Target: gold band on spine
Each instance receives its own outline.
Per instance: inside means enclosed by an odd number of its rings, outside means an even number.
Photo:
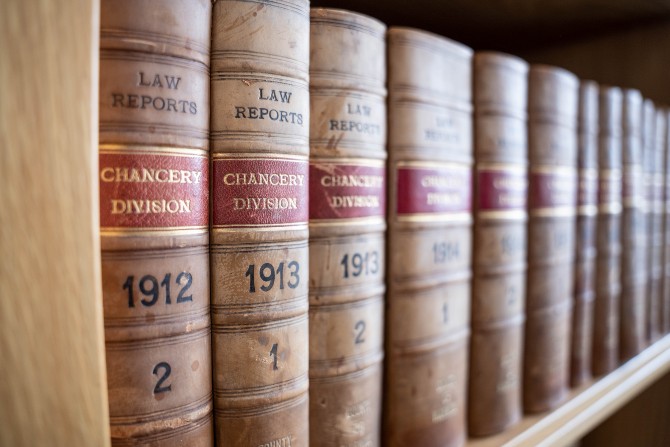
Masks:
[[[445,213],[419,213],[404,215],[398,215],[396,219],[399,222],[448,222],[468,223],[472,221],[471,213],[467,211],[463,212]]]
[[[209,158],[208,150],[180,147],[168,147],[158,146],[136,145],[109,144],[99,144],[99,153],[104,154],[137,155],[142,154],[164,156],[172,156],[195,157]]]

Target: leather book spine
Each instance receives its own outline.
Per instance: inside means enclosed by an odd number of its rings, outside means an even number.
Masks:
[[[578,179],[577,218],[576,222],[573,303],[573,314],[571,340],[570,385],[575,388],[590,380],[591,375],[593,321],[593,308],[595,296],[596,250],[596,237],[598,198],[598,84],[592,81],[582,81],[580,84],[578,118]]]
[[[407,28],[391,28],[388,33],[389,81],[389,215],[386,326],[383,439],[386,446],[459,446],[465,443],[465,412],[471,268],[471,180],[472,160],[471,49],[437,35]]]
[[[627,89],[623,91],[622,171],[623,179],[621,227],[621,243],[622,247],[621,268],[620,331],[620,360],[627,360],[642,351],[646,345],[646,316],[645,297],[647,280],[646,261],[647,230],[645,225],[646,215],[644,205],[645,198],[644,187],[642,141],[642,96],[638,90]]]
[[[244,0],[218,0],[213,7],[212,27],[211,122],[212,215],[211,219],[212,325],[214,403],[216,445],[283,446],[309,446],[308,409],[308,359],[309,355],[308,298],[309,270],[308,236],[309,134],[309,4],[307,0],[248,1]]]
[[[147,445],[208,447],[213,446],[208,246],[209,193],[209,52],[211,3],[207,1],[103,0],[101,4],[99,110],[99,162],[102,277],[111,437],[113,446]]]
[[[605,374],[615,369],[619,361],[619,300],[621,292],[621,236],[622,182],[622,92],[618,87],[600,87],[599,125],[599,177],[597,242],[596,289],[596,297],[594,309],[593,362],[592,369],[595,376]]]
[[[310,11],[310,162],[309,251],[310,268],[309,299],[309,394],[310,410],[309,425],[311,446],[380,446],[385,276],[386,184],[386,26],[375,19],[348,11],[318,8]]]
[[[654,103],[649,99],[645,99],[643,103],[643,144],[645,196],[647,243],[646,250],[647,280],[645,298],[646,313],[645,332],[647,343],[651,343],[655,340],[657,313],[655,296],[657,295],[657,282],[654,277],[655,264],[654,248],[655,240],[654,236],[655,228],[654,222],[655,218],[655,183],[656,141],[656,120]]]
[[[652,257],[651,277],[652,289],[650,308],[650,340],[654,342],[661,338],[664,333],[664,326],[663,317],[664,313],[663,304],[664,250],[663,224],[664,218],[665,161],[666,131],[667,122],[664,110],[660,107],[655,107],[655,124],[653,178],[653,227],[651,233],[653,240],[651,247]]]
[[[471,308],[472,327],[470,348],[468,392],[468,431],[470,436],[486,436],[501,432],[521,419],[521,377],[526,270],[527,180],[528,157],[527,120],[528,64],[518,58],[500,53],[478,52],[474,57],[474,185],[473,274]]]
[[[569,382],[570,338],[571,325],[575,219],[577,196],[577,121],[579,81],[573,74],[562,69],[541,65],[532,65],[529,74],[529,173],[528,270],[526,292],[526,314],[523,381],[523,404],[525,413],[535,413],[554,409],[566,396]]]
[[[663,245],[663,291],[662,298],[663,320],[663,333],[670,333],[670,173],[670,109],[664,108],[666,123],[664,137],[665,143],[663,150],[665,158],[664,171],[664,211],[663,215],[664,220],[663,227],[664,240]]]

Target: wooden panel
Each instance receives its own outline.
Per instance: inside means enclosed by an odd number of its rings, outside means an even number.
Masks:
[[[23,2],[18,0],[0,2],[0,165],[0,245],[3,254],[0,267],[0,446],[109,446],[108,412],[105,379],[98,218],[97,158],[99,5],[97,0]]]
[[[640,89],[643,95],[657,101],[670,102],[670,91],[667,84],[667,75],[670,71],[670,59],[666,51],[670,45],[670,20],[659,24],[614,33],[566,45],[562,45],[522,54],[531,62],[538,62],[559,65],[573,72],[582,78],[593,79],[600,83]]]
[[[615,413],[606,421],[585,437],[582,441],[581,447],[618,447],[637,446],[660,447],[670,445],[670,399],[670,373],[642,393],[627,405]]]
[[[416,0],[409,2],[402,0],[389,0],[382,3],[377,0],[312,0],[312,6],[329,6],[349,9],[371,15],[390,25],[413,26],[437,33],[466,44],[477,49],[515,51],[524,48],[538,48],[548,44],[578,39],[610,30],[620,32],[622,28],[637,24],[645,24],[670,17],[670,0],[534,0],[452,0],[448,1]]]
[[[542,447],[567,445],[578,440],[612,414],[670,371],[670,335],[662,339],[608,375],[597,381],[588,383],[572,392],[568,401],[553,412],[525,418],[518,425],[499,435],[486,438],[469,440],[467,447],[492,447],[533,446]],[[639,422],[636,428],[647,430],[649,425]],[[658,444],[633,443],[628,445],[668,445]],[[667,401],[667,394],[662,395]],[[630,423],[628,427],[636,426]]]

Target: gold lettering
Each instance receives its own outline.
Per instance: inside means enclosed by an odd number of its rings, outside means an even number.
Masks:
[[[241,197],[233,198],[233,205],[235,210],[287,210],[298,209],[297,204],[297,198],[293,197]]]
[[[111,206],[111,214],[117,215],[120,214],[163,214],[161,213],[177,214],[192,213],[192,208],[191,201],[187,199],[186,200],[178,199],[158,199],[154,200],[138,199],[112,199],[110,204]]]
[[[228,173],[224,175],[223,180],[224,184],[230,186],[266,185],[277,186],[303,186],[304,182],[304,175],[297,174],[275,173],[255,173]]]

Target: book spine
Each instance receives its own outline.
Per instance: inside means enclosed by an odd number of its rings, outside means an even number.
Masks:
[[[102,269],[108,383],[112,444],[116,446],[160,444],[166,446],[189,445],[201,447],[213,446],[208,246],[209,186],[208,154],[209,94],[209,35],[211,8],[210,2],[149,0],[144,2],[104,0],[101,4],[100,55],[100,149],[99,162]],[[173,18],[170,26],[153,19],[156,15]]]
[[[627,360],[642,351],[646,345],[646,321],[645,296],[647,280],[646,261],[646,215],[644,206],[645,196],[644,187],[642,141],[642,97],[639,91],[627,89],[623,93],[623,136],[622,143],[623,179],[621,229],[622,256],[621,261],[621,279],[622,287],[620,307],[620,360]]]
[[[517,422],[521,416],[521,375],[526,271],[527,181],[528,154],[527,137],[527,115],[528,65],[520,59],[503,54],[482,52],[474,55],[474,151],[475,155],[473,212],[474,216],[472,306],[472,331],[470,349],[468,408],[468,429],[470,436],[485,436],[497,433]]]
[[[468,48],[433,34],[405,28],[391,28],[388,34],[389,57],[389,221],[387,285],[385,394],[383,431],[385,446],[423,445],[457,446],[465,442],[465,412],[471,264],[471,181],[472,147],[471,65],[472,51]]]
[[[593,375],[601,375],[610,372],[618,365],[619,353],[619,300],[621,292],[621,229],[622,185],[622,92],[618,87],[600,87],[599,142],[599,190],[598,201],[599,211],[598,215],[596,300],[594,306],[593,365]]]
[[[320,8],[311,10],[310,39],[310,146],[310,243],[309,337],[310,343],[309,365],[310,441],[313,446],[380,446],[385,275],[386,186],[386,27],[375,19],[347,11]]]
[[[569,379],[570,336],[572,304],[573,265],[577,179],[577,134],[578,80],[574,75],[564,70],[548,66],[532,65],[529,74],[529,191],[528,260],[523,387],[523,403],[525,413],[534,413],[552,409],[566,397]]]
[[[211,238],[213,375],[216,443],[221,446],[244,444],[252,446],[274,445],[309,446],[308,413],[308,300],[309,268],[308,244],[309,114],[308,70],[309,58],[309,3],[305,0],[252,1],[240,0],[219,0],[213,6],[211,98],[212,194]]]
[[[664,224],[664,228],[663,279],[663,332],[666,333],[670,332],[670,173],[670,109],[664,108],[666,123],[664,136],[665,142],[663,150],[665,156],[664,175]]]
[[[655,296],[657,295],[657,282],[654,277],[655,264],[654,248],[655,240],[654,236],[655,202],[655,175],[656,129],[655,107],[651,100],[645,99],[643,105],[643,134],[644,168],[646,223],[647,244],[646,249],[647,281],[645,295],[646,318],[645,325],[645,337],[648,344],[655,340],[657,313]]]
[[[580,86],[578,117],[578,187],[574,274],[572,333],[570,371],[570,386],[577,387],[591,379],[593,321],[593,303],[595,298],[596,244],[598,177],[598,85],[592,81],[581,81]]]
[[[652,236],[653,240],[651,248],[653,260],[651,269],[652,293],[651,300],[650,341],[657,341],[664,333],[663,279],[664,273],[664,238],[663,232],[664,210],[665,166],[665,150],[666,142],[665,138],[667,122],[664,110],[659,107],[655,107],[655,128],[653,178],[653,221]]]

